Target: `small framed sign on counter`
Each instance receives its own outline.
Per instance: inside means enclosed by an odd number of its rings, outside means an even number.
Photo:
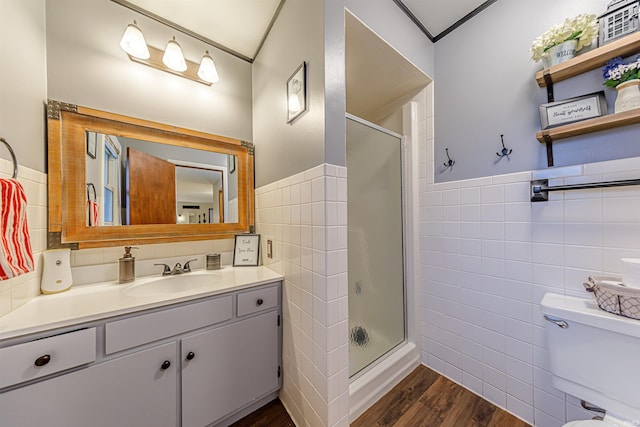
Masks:
[[[259,260],[260,236],[259,234],[243,234],[235,236],[234,254],[233,261],[233,266],[258,266]]]
[[[560,101],[548,103],[540,105],[540,115],[542,130],[546,129],[593,118],[603,116],[607,114],[607,106],[604,91],[594,93]]]

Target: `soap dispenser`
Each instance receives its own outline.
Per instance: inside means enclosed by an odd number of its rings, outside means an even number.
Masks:
[[[131,249],[138,249],[130,246],[125,246],[125,252],[122,258],[119,259],[119,283],[127,283],[131,282],[135,280],[135,257],[133,257],[131,253]]]
[[[69,290],[72,285],[73,280],[71,271],[70,260],[70,249],[56,249],[43,251],[43,270],[41,284],[41,292],[44,294],[52,294]]]

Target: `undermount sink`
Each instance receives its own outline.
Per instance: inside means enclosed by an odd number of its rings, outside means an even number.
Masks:
[[[201,288],[210,287],[220,281],[221,275],[217,273],[207,272],[205,273],[187,273],[179,275],[167,276],[137,284],[134,284],[124,291],[126,295],[133,296],[152,296],[163,295],[196,290]]]

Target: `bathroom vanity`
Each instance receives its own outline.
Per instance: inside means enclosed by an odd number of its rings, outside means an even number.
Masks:
[[[3,426],[10,427],[44,425],[73,427],[78,426],[185,426],[227,425],[276,397],[281,384],[281,276],[263,267],[221,269],[212,286],[161,294],[129,292],[135,285],[98,284],[78,287],[64,294],[37,297],[19,309],[0,319],[0,412]]]

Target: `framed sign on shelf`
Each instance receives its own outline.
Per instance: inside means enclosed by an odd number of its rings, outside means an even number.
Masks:
[[[580,121],[602,116],[607,114],[607,106],[604,91],[594,93],[590,94],[555,102],[548,103],[540,105],[540,112],[541,126],[543,130]]]
[[[242,234],[235,236],[235,240],[233,262],[233,266],[259,266],[260,234]]]

